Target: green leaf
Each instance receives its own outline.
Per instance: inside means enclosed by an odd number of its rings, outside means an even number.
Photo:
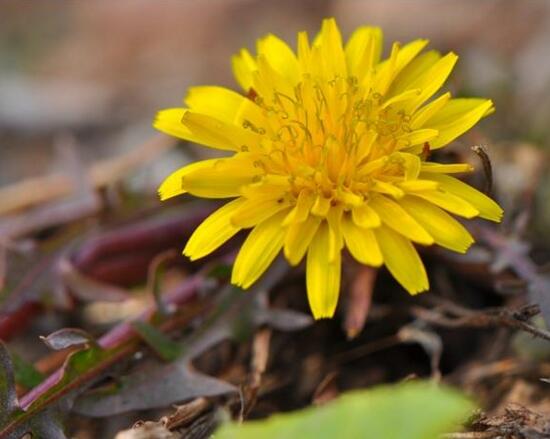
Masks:
[[[97,369],[99,365],[108,364],[109,359],[116,356],[117,350],[104,350],[96,345],[93,345],[89,347],[69,354],[64,364],[61,378],[55,384],[39,397],[33,401],[26,410],[25,415],[31,415],[34,411],[38,411],[49,403],[51,397],[59,392],[65,393],[78,387],[81,383],[86,381],[86,376],[91,375],[95,375],[99,373]]]
[[[170,339],[164,334],[148,323],[140,321],[136,321],[131,324],[134,329],[147,344],[165,361],[172,361],[181,355],[182,350],[178,343],[176,343]]]
[[[36,386],[44,379],[44,375],[37,370],[32,364],[28,362],[23,359],[18,355],[12,353],[11,356],[14,372],[15,377],[15,381],[19,384],[23,385],[26,389],[31,389]]]
[[[216,265],[207,273],[208,278],[209,277],[215,279],[226,279],[230,278],[232,270],[232,265],[224,264],[221,263]]]
[[[235,424],[225,424],[216,434],[216,439],[273,439],[278,438],[323,439],[335,438],[396,439],[425,439],[436,438],[442,433],[459,429],[458,423],[465,420],[474,406],[467,398],[453,390],[446,388],[439,388],[430,383],[422,382],[414,382],[398,385],[381,387],[370,390],[350,392],[323,407],[313,407],[289,414],[276,415],[266,420],[247,422],[241,425]]]

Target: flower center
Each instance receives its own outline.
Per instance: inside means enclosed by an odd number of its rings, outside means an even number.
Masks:
[[[303,81],[296,85],[294,89],[284,90],[275,89],[268,95],[254,95],[254,100],[263,110],[268,119],[265,127],[254,126],[249,120],[242,125],[264,137],[260,157],[255,164],[267,174],[286,176],[291,184],[291,197],[297,199],[302,191],[308,191],[327,200],[329,206],[341,205],[347,210],[364,202],[375,188],[380,192],[381,187],[389,191],[394,183],[405,180],[407,164],[398,151],[409,146],[404,135],[410,132],[410,116],[401,110],[397,110],[390,99],[385,101],[381,95],[365,88],[353,77],[343,78],[337,77],[327,82],[319,81],[304,75]]]

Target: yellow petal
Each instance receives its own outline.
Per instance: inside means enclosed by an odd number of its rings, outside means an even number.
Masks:
[[[279,101],[279,95],[292,96],[294,93],[295,83],[279,72],[272,67],[265,55],[260,54],[257,59],[258,70],[253,75],[253,88],[263,99]]]
[[[333,316],[337,305],[340,286],[341,264],[341,257],[339,252],[335,260],[331,261],[329,256],[332,237],[327,223],[323,222],[319,227],[310,245],[307,256],[306,281],[309,304],[315,319],[325,318],[329,318]]]
[[[437,244],[441,246],[460,253],[465,253],[474,241],[469,232],[458,222],[448,214],[438,207],[427,201],[411,196],[405,196],[400,202],[410,215],[414,217],[428,232],[434,239]]]
[[[415,84],[416,84],[418,80],[424,76],[426,71],[427,71],[441,58],[441,54],[436,51],[432,50],[414,58],[400,73],[395,79],[391,86],[389,93],[390,96],[394,96],[403,93],[406,89],[416,88]]]
[[[374,82],[374,90],[380,95],[385,95],[390,87],[393,80],[398,73],[396,70],[397,61],[401,46],[398,42],[393,42],[389,58],[378,65],[376,69],[376,73],[373,79],[368,76],[365,79]]]
[[[172,136],[186,140],[188,140],[192,134],[188,128],[182,123],[182,119],[187,109],[181,108],[171,108],[162,110],[157,113],[153,122],[153,127],[162,132]]]
[[[411,294],[416,294],[429,289],[429,283],[425,268],[416,250],[410,241],[398,233],[387,227],[383,226],[374,230],[378,243],[386,266],[395,279]]]
[[[295,222],[302,222],[307,219],[316,197],[312,193],[308,191],[302,190],[299,195],[297,199],[295,207],[293,208],[283,222],[283,225],[288,225]]]
[[[424,228],[413,218],[396,202],[384,196],[374,196],[370,201],[370,205],[378,214],[384,223],[399,233],[416,242],[427,245],[433,244],[434,240]]]
[[[426,122],[425,126],[439,130],[439,136],[429,143],[432,150],[443,147],[474,126],[478,121],[492,110],[493,106],[492,101],[484,99],[451,99],[436,115]]]
[[[425,123],[441,110],[447,103],[451,99],[451,94],[447,92],[425,105],[414,113],[411,120],[410,126],[412,130],[416,130],[423,127]]]
[[[422,162],[421,162],[420,158],[416,155],[403,152],[399,152],[394,154],[404,162],[405,166],[405,170],[404,175],[406,181],[412,180],[416,181],[420,172]]]
[[[497,222],[501,221],[503,214],[502,208],[494,201],[486,195],[463,182],[453,177],[442,174],[432,173],[423,173],[422,175],[429,179],[433,180],[439,183],[441,189],[465,200],[479,211],[479,216],[482,218]]]
[[[354,207],[352,210],[352,218],[354,223],[358,226],[364,228],[371,228],[380,226],[381,222],[380,218],[376,211],[366,203],[365,203],[360,206]]]
[[[297,43],[297,47],[298,61],[301,73],[310,73],[311,51],[307,32],[303,31],[298,33]]]
[[[209,146],[220,149],[230,149],[234,151],[256,151],[261,150],[261,144],[262,136],[265,132],[264,128],[259,128],[255,131],[244,128],[244,122],[241,126],[226,122],[204,114],[187,111],[183,116],[182,121],[189,129],[195,139],[190,140]]]
[[[417,108],[434,94],[437,92],[447,79],[458,59],[457,55],[451,52],[440,59],[423,75],[416,80],[411,86],[415,88],[421,88],[422,92],[414,99],[404,105],[405,112],[414,112]]]
[[[259,55],[265,56],[265,58],[272,68],[284,77],[289,80],[292,84],[296,84],[300,78],[298,61],[294,53],[284,41],[274,35],[270,34],[262,38],[257,41],[257,51]]]
[[[189,239],[183,251],[184,255],[188,256],[191,260],[195,260],[207,255],[215,250],[232,237],[241,229],[234,226],[231,222],[231,217],[243,203],[243,199],[236,199],[226,204],[217,210],[204,220],[194,232]]]
[[[309,215],[305,221],[294,223],[289,226],[285,237],[284,250],[285,256],[291,265],[295,266],[302,260],[321,222],[321,218],[311,215]]]
[[[285,230],[281,225],[282,220],[288,212],[284,211],[276,214],[254,227],[243,244],[236,258],[233,269],[231,282],[235,285],[240,286],[245,289],[249,287],[262,275],[272,262],[282,248],[284,240]]]
[[[467,201],[453,194],[440,190],[423,190],[421,191],[409,191],[410,194],[428,201],[454,214],[467,218],[473,218],[479,215],[479,211],[471,204]]]
[[[252,183],[241,187],[241,195],[246,198],[253,199],[261,198],[272,199],[281,198],[289,192],[290,188],[290,184],[288,180],[288,177],[268,174],[262,177],[261,181]]]
[[[412,100],[420,95],[422,90],[420,89],[410,89],[412,90],[407,90],[388,99],[384,103],[381,108],[385,109],[386,108],[398,103],[403,103],[404,101],[408,101]]]
[[[219,159],[212,159],[192,163],[177,170],[168,176],[161,185],[158,190],[159,196],[162,201],[187,192],[183,187],[183,178],[190,173],[194,171],[199,171],[203,169],[207,169],[214,165],[214,164]]]
[[[319,35],[315,42],[317,43],[320,51],[321,63],[319,67],[323,73],[326,80],[330,80],[336,77],[347,77],[347,69],[340,31],[334,18],[323,19],[321,30]]]
[[[445,106],[432,117],[429,120],[430,124],[437,125],[443,125],[453,121],[472,111],[482,106],[492,102],[490,100],[482,98],[453,98],[448,101]],[[486,116],[494,111],[492,105],[485,111],[488,111],[482,115]]]
[[[388,164],[389,160],[389,156],[385,156],[372,160],[368,161],[360,166],[357,172],[357,177],[363,177],[381,169]]]
[[[458,173],[471,172],[474,168],[470,164],[462,163],[444,164],[433,162],[423,162],[420,169],[424,172],[443,173],[447,174],[450,173]]]
[[[379,62],[381,54],[383,38],[382,30],[377,27],[361,27],[353,32],[345,47],[345,53],[349,75],[358,78],[360,82],[365,74]]]
[[[411,179],[412,180],[407,180],[399,183],[399,187],[405,191],[408,192],[431,191],[436,190],[440,185],[436,182],[431,180]]]
[[[263,127],[266,123],[262,109],[251,100],[242,95],[224,87],[214,86],[199,86],[190,88],[184,102],[193,112],[204,114],[231,124],[236,124],[241,127],[244,121],[251,121],[255,127]]]
[[[262,171],[255,166],[253,162],[247,156],[241,157],[239,155],[229,158],[214,159],[205,161],[208,162],[205,166],[199,167],[187,173],[182,178],[182,186],[184,190],[194,195],[206,198],[226,198],[236,197],[240,195],[242,186],[249,184],[253,181],[258,178]]]
[[[328,213],[331,205],[331,201],[328,197],[327,199],[323,194],[318,194],[313,205],[311,209],[311,213],[312,213],[319,216],[326,216]]]
[[[358,261],[364,264],[374,266],[380,266],[383,262],[383,258],[374,233],[371,229],[359,227],[355,224],[349,216],[343,217],[342,226],[343,234],[346,246],[354,258]]]
[[[398,43],[394,43],[391,54],[389,59],[380,64],[380,68],[375,77],[375,90],[384,96],[389,88],[392,82],[396,77],[418,54],[427,44],[428,40],[419,39],[409,43],[402,47],[400,47]]]
[[[371,187],[371,191],[390,195],[395,198],[400,198],[404,196],[404,192],[400,188],[393,184],[378,180],[375,180],[373,186]]]
[[[280,211],[289,207],[289,200],[282,198],[266,198],[255,198],[253,199],[247,199],[236,211],[231,220],[233,225],[243,228],[248,228],[253,227]]]
[[[334,262],[337,258],[340,259],[341,252],[344,246],[344,243],[341,224],[343,216],[343,206],[336,206],[331,208],[326,218],[329,227],[331,239],[329,249],[329,262]]]
[[[224,150],[236,151],[238,148],[231,140],[226,138],[226,137],[214,139],[210,139],[193,132],[190,129],[183,121],[184,116],[188,113],[188,109],[182,108],[170,108],[158,112],[153,123],[154,128],[162,132],[175,137],[188,141],[205,145],[214,148]]]
[[[242,49],[238,54],[233,56],[232,59],[233,72],[237,81],[241,86],[247,94],[251,88],[253,83],[252,78],[253,72],[257,71],[257,66],[256,62],[247,49]]]
[[[439,131],[435,129],[418,129],[418,130],[407,133],[403,135],[398,138],[398,143],[399,147],[404,148],[411,147],[417,145],[422,145],[426,142],[432,141],[434,139],[438,137]]]

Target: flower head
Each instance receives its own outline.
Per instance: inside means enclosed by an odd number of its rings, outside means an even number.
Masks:
[[[356,30],[344,46],[335,19],[325,19],[319,34],[311,43],[304,31],[298,34],[297,53],[273,34],[259,40],[255,57],[244,48],[233,59],[233,69],[243,94],[219,86],[192,87],[185,99],[186,107],[160,110],[154,123],[156,129],[183,139],[228,152],[228,157],[195,162],[176,171],[166,179],[159,189],[162,200],[187,192],[200,197],[233,199],[207,218],[192,234],[183,252],[193,260],[209,254],[242,229],[251,229],[235,260],[231,283],[247,288],[256,281],[282,250],[289,263],[296,266],[305,256],[308,299],[315,318],[332,317],[339,296],[342,252],[345,247],[358,262],[372,266],[385,265],[398,282],[411,294],[429,289],[425,268],[413,244],[441,246],[462,253],[474,242],[472,236],[447,212],[467,218],[478,216],[499,222],[503,210],[488,197],[449,174],[471,171],[469,164],[443,164],[427,161],[426,152],[447,145],[493,111],[492,101],[481,98],[452,99],[449,92],[433,97],[446,80],[458,58],[453,52],[443,56],[435,51],[422,52],[428,41],[416,40],[403,46],[395,42],[387,59],[381,59],[382,33],[379,28],[363,27]]]

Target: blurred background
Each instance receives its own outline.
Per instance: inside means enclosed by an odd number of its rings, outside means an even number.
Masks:
[[[0,0],[0,196],[5,208],[0,214],[23,207],[39,199],[41,194],[29,195],[29,187],[34,193],[44,183],[46,192],[51,189],[44,177],[63,171],[67,164],[56,146],[69,136],[85,166],[122,156],[127,159],[117,171],[131,188],[153,194],[162,177],[186,161],[186,150],[145,144],[155,133],[151,125],[155,112],[164,107],[179,106],[188,86],[202,84],[221,84],[235,88],[229,57],[243,46],[253,49],[256,38],[270,31],[293,43],[298,30],[308,30],[311,36],[318,30],[322,17],[336,16],[346,38],[358,25],[378,25],[384,28],[386,49],[394,39],[404,42],[424,36],[431,40],[431,48],[459,53],[460,60],[450,86],[455,94],[490,97],[495,101],[497,113],[481,124],[479,130],[464,142],[481,142],[487,145],[494,163],[499,191],[512,194],[505,204],[522,197],[529,186],[539,184],[537,221],[550,225],[550,211],[539,208],[550,204],[550,194],[539,183],[545,179],[546,151],[550,145],[550,2],[545,0],[464,0],[459,2],[438,0],[279,0],[197,0],[152,2],[145,0],[129,0],[82,2],[27,2]],[[13,187],[14,182],[30,183]],[[25,191],[29,200],[20,200]]]

